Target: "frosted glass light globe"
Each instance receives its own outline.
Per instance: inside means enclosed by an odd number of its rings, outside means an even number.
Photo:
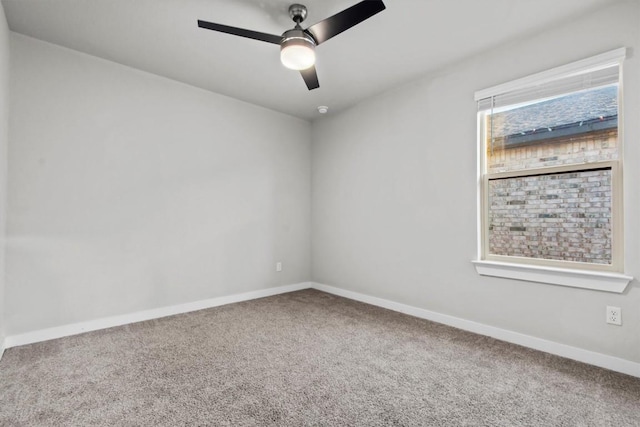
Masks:
[[[289,45],[281,49],[281,62],[286,67],[295,70],[303,70],[315,65],[315,53],[313,49],[307,46],[301,45]]]

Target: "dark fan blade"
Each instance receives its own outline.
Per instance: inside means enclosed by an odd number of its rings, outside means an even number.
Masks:
[[[386,8],[383,1],[365,0],[332,16],[309,27],[305,31],[312,35],[318,45],[369,18],[374,15],[382,11]]]
[[[198,20],[198,26],[201,28],[212,30],[257,40],[275,44],[281,44],[282,36],[275,35],[259,32],[223,25],[200,20]]]
[[[314,66],[311,66],[310,68],[300,71],[303,78],[309,90],[315,89],[319,87],[319,83],[316,70]]]

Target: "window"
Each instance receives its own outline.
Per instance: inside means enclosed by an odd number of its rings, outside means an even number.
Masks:
[[[619,100],[621,65],[625,52],[624,48],[477,93],[479,149],[479,266],[503,267],[511,275],[489,274],[531,280],[531,271],[538,275],[536,281],[576,286],[573,280],[566,281],[567,270],[575,271],[581,281],[593,277],[580,272],[610,273],[595,280],[605,277],[632,279],[623,275],[622,164],[621,111]],[[530,275],[513,274],[519,266]],[[563,280],[547,277],[562,272]],[[608,289],[606,284],[585,286]]]

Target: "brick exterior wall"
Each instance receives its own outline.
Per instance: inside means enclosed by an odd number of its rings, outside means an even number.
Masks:
[[[612,234],[611,223],[612,214],[611,203],[611,169],[601,169],[490,180],[488,190],[489,212],[489,254],[604,264],[610,264],[612,260],[611,241]],[[536,145],[503,149],[487,153],[488,164],[492,166],[491,172],[506,171],[591,161],[617,159],[617,131],[594,132],[594,133],[575,138],[542,142]]]
[[[605,264],[611,264],[611,169],[492,180],[489,184],[489,198],[490,202],[489,219],[489,254],[502,255]]]
[[[503,139],[497,139],[491,144],[487,144],[487,172],[492,173],[560,165],[609,160],[614,160],[618,158],[618,140],[617,129],[594,132],[578,137],[541,141],[533,145],[510,148],[503,148]]]

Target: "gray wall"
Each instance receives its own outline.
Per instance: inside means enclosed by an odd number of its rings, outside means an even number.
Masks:
[[[640,2],[624,0],[593,14],[578,17],[560,26],[492,50],[364,102],[346,112],[314,123],[312,130],[312,279],[318,282],[561,343],[640,362],[640,285],[635,279],[623,295],[541,284],[478,276],[471,262],[477,256],[476,227],[477,176],[476,117],[475,91],[626,45],[632,49],[624,67],[625,160],[626,272],[640,278],[639,194],[640,170],[640,64]],[[624,325],[620,327],[605,324],[605,307],[609,305],[622,307]]]
[[[310,124],[298,119],[12,33],[10,157],[6,303],[7,335],[104,317],[306,281],[310,273]],[[275,261],[283,261],[283,272],[275,273]]]
[[[5,317],[4,313],[5,299],[4,295],[5,291],[5,229],[7,206],[6,200],[7,188],[7,149],[8,145],[9,91],[9,31],[2,4],[0,4],[0,347],[2,347],[5,335]]]

